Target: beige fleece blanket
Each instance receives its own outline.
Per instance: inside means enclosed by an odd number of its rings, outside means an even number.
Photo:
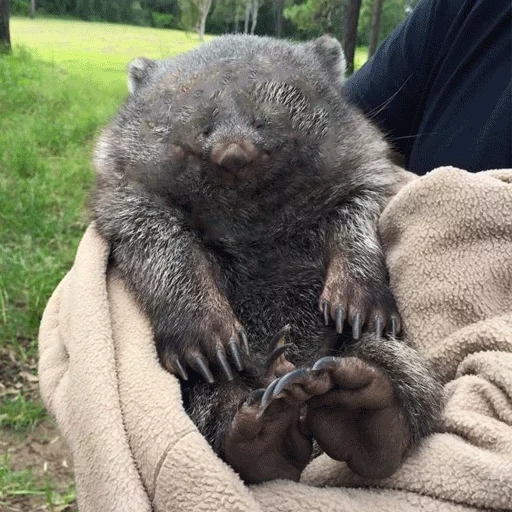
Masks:
[[[390,203],[381,218],[381,234],[386,246],[393,290],[396,294],[408,337],[438,369],[446,383],[447,401],[442,431],[428,438],[392,477],[381,481],[362,481],[343,464],[321,455],[306,468],[301,483],[278,481],[246,488],[235,472],[216,456],[183,410],[178,381],[159,366],[147,320],[139,311],[114,270],[107,267],[108,249],[91,226],[81,242],[74,266],[55,291],[44,313],[40,333],[40,380],[43,399],[69,443],[74,460],[79,508],[82,512],[261,511],[283,512],[318,511],[424,511],[512,510],[512,170],[470,174],[454,168],[441,168],[406,185]]]

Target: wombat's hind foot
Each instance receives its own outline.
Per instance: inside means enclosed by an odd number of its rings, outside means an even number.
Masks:
[[[261,400],[266,390],[261,389],[252,392],[236,414],[225,438],[223,446],[223,457],[240,475],[245,482],[251,484],[278,479],[286,479],[298,481],[303,470],[311,458],[312,450],[312,443],[311,438],[303,434],[299,428],[301,408],[299,403],[283,399],[276,399],[261,413]]]
[[[350,469],[361,476],[369,478],[381,478],[389,476],[399,467],[411,443],[410,429],[394,391],[391,381],[384,371],[368,364],[357,357],[338,358],[334,357],[324,357],[314,365],[312,373],[320,373],[320,378],[330,381],[330,389],[324,393],[312,397],[307,403],[306,423],[322,449],[333,459],[346,462]]]
[[[399,466],[410,443],[409,428],[393,390],[392,383],[383,371],[368,364],[356,357],[323,357],[310,369],[297,369],[276,380],[268,387],[261,400],[260,411],[272,407],[275,399],[285,399],[306,403],[307,407],[305,432],[314,436],[322,450],[332,458],[341,461],[345,461],[350,468],[359,475],[370,478],[379,478],[391,475]]]

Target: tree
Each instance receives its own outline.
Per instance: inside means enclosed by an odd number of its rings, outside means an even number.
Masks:
[[[273,0],[274,10],[275,32],[275,36],[280,39],[283,25],[283,16],[284,4],[284,0]]]
[[[345,14],[345,7],[344,2],[329,0],[306,0],[306,1],[289,5],[285,8],[284,13],[285,18],[291,22],[299,31],[301,38],[310,39],[320,36],[327,33],[341,39],[343,34],[341,29]]]
[[[259,5],[259,0],[247,0],[246,6],[245,17],[244,32],[246,35],[249,31],[249,20],[252,19],[251,31],[249,32],[253,35],[256,27]]]
[[[9,26],[9,0],[0,0],[0,53],[10,53],[11,49],[10,33]]]
[[[212,0],[180,0],[181,14],[181,23],[184,28],[188,29],[194,27],[200,37],[201,41],[204,41],[204,37],[206,29],[206,21],[211,8]]]
[[[343,44],[347,65],[347,73],[352,75],[354,68],[354,59],[357,40],[357,30],[360,10],[361,8],[361,0],[349,0],[347,10],[345,23]]]
[[[368,54],[370,58],[374,54],[377,47],[379,41],[380,29],[382,14],[382,10],[383,0],[374,0],[373,10],[372,14],[371,31],[371,36]]]
[[[212,0],[197,0],[197,5],[200,17],[199,22],[199,26],[198,31],[201,41],[204,41],[206,22],[212,4]]]
[[[35,0],[31,0],[31,5],[30,16],[33,20],[35,18],[35,14],[36,2]]]

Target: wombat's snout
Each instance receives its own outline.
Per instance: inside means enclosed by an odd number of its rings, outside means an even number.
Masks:
[[[253,161],[258,154],[258,151],[252,143],[247,141],[240,142],[217,143],[212,149],[210,158],[213,163],[233,173],[238,171],[248,164]]]

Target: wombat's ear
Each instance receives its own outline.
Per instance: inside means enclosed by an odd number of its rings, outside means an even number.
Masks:
[[[149,59],[142,57],[138,57],[129,63],[128,68],[128,87],[130,94],[134,94],[139,87],[141,85],[146,81],[152,69],[155,65],[155,62]]]
[[[315,56],[319,58],[322,65],[337,83],[343,84],[345,79],[346,61],[342,47],[338,40],[328,35],[325,35],[309,43],[308,43],[314,52]]]

